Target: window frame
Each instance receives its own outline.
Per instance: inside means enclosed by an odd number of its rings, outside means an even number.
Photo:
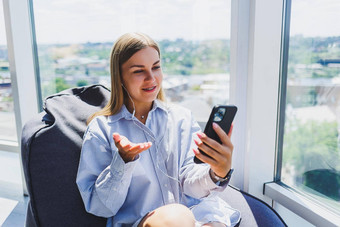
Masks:
[[[316,226],[337,226],[340,222],[340,216],[326,207],[319,204],[313,201],[307,197],[303,194],[279,182],[272,182],[264,184],[264,194],[277,202],[288,209],[306,220],[312,224]]]
[[[9,0],[3,0],[6,32],[11,79],[13,94],[15,115],[19,148],[20,149],[21,130],[23,126],[27,121],[38,113],[37,84],[34,67],[35,63],[33,59],[34,54],[33,51],[31,27],[32,22],[30,19],[28,2],[24,0],[11,1]]]
[[[21,132],[24,125],[30,119],[38,114],[39,110],[38,102],[37,78],[35,74],[35,68],[32,34],[32,22],[29,9],[29,2],[26,0],[18,0],[14,1],[10,0],[3,0],[3,5],[5,21],[6,35],[12,87],[17,134],[18,141],[10,144],[0,141],[0,148],[6,151],[19,153],[19,157],[21,161],[21,154],[20,150],[21,146]],[[20,163],[23,186],[23,190],[24,194],[28,194],[23,172],[22,163]]]
[[[263,195],[263,183],[274,180],[275,154],[275,150],[278,96],[278,89],[280,58],[281,32],[282,12],[282,1],[260,0],[256,1],[248,0],[232,0],[231,53],[231,102],[235,104],[239,107],[238,116],[235,118],[233,135],[232,139],[234,143],[235,150],[233,156],[234,177],[232,179],[232,184],[241,189],[248,192],[272,205],[272,199]],[[238,178],[242,179],[240,183]]]
[[[276,135],[274,176],[272,182],[264,183],[263,190],[263,194],[273,200],[273,205],[279,213],[283,213],[283,209],[282,206],[303,218],[300,222],[305,220],[309,222],[303,225],[308,225],[312,224],[318,226],[336,226],[340,221],[340,215],[327,208],[327,207],[315,202],[306,195],[288,186],[281,182],[282,157],[283,153],[283,142],[285,118],[286,99],[287,87],[287,72],[289,48],[290,30],[291,0],[283,0],[282,15],[282,24],[280,52],[279,77],[278,80],[278,99],[277,112]]]

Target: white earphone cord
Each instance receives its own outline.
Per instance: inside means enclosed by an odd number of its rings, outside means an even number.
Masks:
[[[133,100],[129,93],[123,84],[122,85],[122,86],[128,95],[128,96],[132,103],[133,107],[133,109],[132,120],[134,124],[151,138],[155,141],[156,141],[155,137],[149,133],[136,123],[134,118],[135,116],[135,105]],[[180,181],[178,179],[171,176],[170,176],[162,170],[159,166],[158,161],[156,161],[156,166],[164,175],[173,180],[179,183],[181,189],[182,189],[182,185]],[[181,190],[181,198],[178,199],[182,200],[180,199],[183,198],[183,190]],[[156,151],[158,154],[158,146],[154,145],[156,146]],[[158,156],[155,157],[158,158]],[[169,138],[169,135],[168,136]],[[163,138],[162,139],[163,141]]]

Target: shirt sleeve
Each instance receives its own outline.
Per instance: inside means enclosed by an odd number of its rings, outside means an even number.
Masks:
[[[216,191],[223,191],[228,185],[219,186],[214,183],[210,176],[209,169],[210,171],[210,165],[204,163],[202,164],[197,164],[193,162],[194,156],[193,148],[197,149],[197,145],[195,144],[193,139],[197,138],[198,140],[197,133],[201,131],[201,130],[198,124],[191,115],[190,123],[191,121],[190,130],[186,134],[181,136],[183,140],[184,139],[188,141],[186,147],[182,147],[183,156],[181,159],[183,160],[180,171],[180,180],[182,184],[183,190],[185,194],[198,199],[208,196],[211,192]]]
[[[89,129],[85,132],[76,182],[87,211],[97,216],[106,217],[110,217],[115,215],[125,201],[132,176],[132,174],[135,164],[138,159],[128,163],[125,163],[119,154],[117,149],[112,149],[109,142],[105,137],[105,133],[99,130],[95,131]]]

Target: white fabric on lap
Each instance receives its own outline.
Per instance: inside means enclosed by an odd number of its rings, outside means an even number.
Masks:
[[[212,194],[205,198],[198,204],[190,208],[194,215],[196,220],[196,226],[200,226],[203,224],[211,222],[218,222],[223,223],[227,226],[235,226],[240,220],[241,215],[239,211],[233,208],[226,202],[222,199],[215,193]]]

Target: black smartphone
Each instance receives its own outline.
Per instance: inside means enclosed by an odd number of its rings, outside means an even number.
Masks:
[[[204,132],[208,137],[213,139],[220,143],[222,143],[216,132],[214,130],[212,126],[213,122],[217,123],[228,135],[232,123],[237,111],[237,107],[233,105],[216,105],[218,106],[214,106],[212,110],[208,121],[205,127]],[[200,160],[195,156],[194,158],[194,162],[198,164],[202,163],[204,163]],[[207,155],[203,151],[199,150],[202,154]]]

